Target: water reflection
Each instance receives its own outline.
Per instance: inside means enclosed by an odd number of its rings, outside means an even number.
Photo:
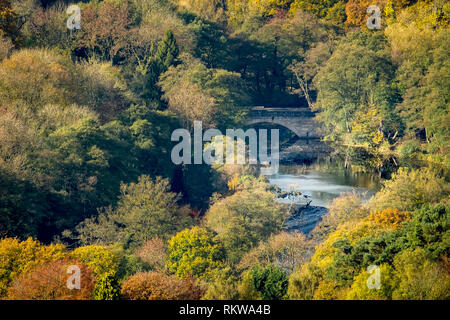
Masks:
[[[281,166],[277,175],[268,176],[270,183],[279,187],[284,191],[300,191],[312,201],[310,206],[326,206],[334,199],[343,193],[353,192],[354,191],[361,194],[365,202],[379,189],[378,181],[374,176],[366,173],[354,173],[341,169],[331,170],[327,167],[323,168],[318,164],[308,167],[297,165]],[[307,199],[303,198],[298,200],[299,203],[306,203]],[[280,200],[280,202],[287,202],[290,200]]]

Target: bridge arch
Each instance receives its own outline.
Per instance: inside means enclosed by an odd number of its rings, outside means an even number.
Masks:
[[[251,110],[249,119],[246,124],[249,125],[255,125],[261,123],[273,124],[282,126],[288,129],[294,133],[300,138],[321,138],[318,129],[318,124],[314,119],[314,113],[305,108],[274,108],[256,107]]]

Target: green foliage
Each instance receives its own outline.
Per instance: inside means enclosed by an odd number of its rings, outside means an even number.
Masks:
[[[432,170],[426,168],[409,170],[405,168],[400,168],[397,173],[393,174],[391,180],[387,180],[384,184],[383,188],[370,200],[370,207],[375,209],[396,208],[405,211],[411,211],[418,208],[424,204],[437,202],[449,195],[449,191],[448,186],[443,179]]]
[[[289,299],[298,300],[311,300],[314,298],[314,294],[324,277],[323,271],[319,267],[312,263],[307,263],[302,265],[299,269],[292,273],[289,277],[289,281],[288,292]]]
[[[429,259],[426,251],[420,248],[406,250],[395,257],[394,265],[397,271],[396,274],[399,279],[399,286],[393,291],[393,299],[412,300],[449,300],[450,276],[448,269],[443,262],[437,262]]]
[[[242,107],[250,104],[250,98],[245,90],[246,86],[238,74],[220,69],[209,69],[200,62],[188,55],[181,56],[183,63],[174,68],[170,68],[161,78],[160,84],[164,92],[164,97],[169,103],[169,109],[177,114],[185,128],[193,128],[193,121],[203,121],[203,127],[209,127],[228,128],[232,125],[242,123],[243,119],[246,114],[246,110]]]
[[[96,277],[102,277],[103,275],[110,274],[114,275],[117,271],[118,265],[118,258],[108,248],[96,245],[86,246],[77,248],[70,253],[70,257],[74,259],[82,262],[88,266],[91,267]]]
[[[0,295],[13,299],[118,299],[121,293],[125,299],[199,299],[207,288],[204,299],[360,299],[448,299],[449,207],[448,202],[449,132],[449,48],[450,5],[444,1],[370,0],[126,0],[81,0],[82,29],[67,30],[67,1],[2,0],[0,4],[0,237],[10,237],[0,240]],[[224,129],[244,126],[250,105],[310,107],[315,112],[325,138],[345,149],[345,164],[362,171],[376,171],[385,179],[400,165],[430,163],[432,168],[399,169],[366,205],[357,194],[348,194],[335,199],[309,239],[300,235],[281,232],[288,213],[265,178],[254,178],[256,168],[246,165],[174,166],[170,158],[172,131],[181,126],[190,130],[194,121],[202,120],[204,128]],[[61,277],[64,267],[77,259],[89,287],[77,294],[67,291]],[[367,6],[377,4],[382,10],[382,30],[366,30]],[[366,267],[375,264],[381,267],[382,290],[368,290]],[[63,245],[43,245],[28,236],[47,242],[65,240],[72,245],[86,245],[67,253]],[[202,227],[189,228],[202,217]]]
[[[97,218],[91,218],[86,220],[77,227],[78,237],[82,243],[93,243],[110,245],[115,242],[121,242],[126,248],[130,247],[134,248],[138,247],[148,240],[155,237],[159,237],[166,239],[184,227],[189,225],[193,222],[190,217],[179,214],[177,205],[178,195],[170,191],[169,181],[160,177],[153,179],[148,176],[144,175],[139,178],[138,183],[124,184],[121,185],[121,195],[115,210],[108,209]]]
[[[397,280],[392,267],[387,264],[383,264],[379,266],[380,278],[380,289],[369,289],[367,283],[368,279],[370,275],[366,270],[362,270],[360,274],[355,277],[350,290],[348,293],[346,298],[352,300],[381,300],[392,299],[392,293],[393,289],[397,286]]]
[[[249,181],[243,186],[243,190],[237,192],[232,195],[214,203],[206,214],[205,219],[205,225],[218,233],[217,238],[223,243],[226,250],[229,261],[236,264],[244,254],[261,241],[280,231],[284,220],[284,213],[281,205],[277,203],[273,193],[268,190],[269,186],[266,182],[256,181]]]
[[[319,72],[314,80],[318,91],[318,95],[315,109],[319,111],[318,117],[324,124],[331,137],[342,137],[349,134],[352,144],[361,144],[370,147],[378,146],[385,138],[390,139],[403,128],[393,113],[392,107],[396,99],[396,93],[391,84],[394,76],[392,64],[382,50],[385,45],[385,40],[376,36],[368,36],[355,32],[339,45],[323,68]]]
[[[418,140],[414,139],[412,140],[408,140],[404,142],[399,146],[398,151],[401,157],[405,158],[406,159],[410,158],[417,154],[420,150],[420,143]]]
[[[256,290],[260,293],[263,300],[279,300],[283,299],[287,291],[288,284],[288,280],[285,272],[281,269],[275,266],[271,265],[263,269],[257,266],[253,268],[250,272],[253,280],[253,284]]]
[[[179,277],[183,277],[189,275],[199,278],[208,278],[211,270],[221,267],[223,265],[224,253],[221,244],[216,241],[211,233],[204,229],[199,227],[195,227],[181,231],[169,240],[168,251],[168,264],[169,270],[173,272]]]
[[[229,267],[224,267],[226,268],[215,269],[211,271],[210,276],[210,281],[208,282],[208,286],[204,296],[203,295],[202,300],[237,300],[240,298],[240,294],[238,290],[239,278],[236,274],[236,270],[234,270]]]
[[[448,204],[438,204],[434,206],[428,205],[414,212],[412,219],[404,223],[398,231],[384,232],[378,236],[370,235],[359,240],[352,244],[349,240],[345,239],[335,241],[333,245],[338,250],[335,254],[332,264],[325,270],[328,277],[342,285],[349,285],[360,270],[372,264],[379,265],[386,263],[393,264],[397,254],[411,248],[420,248],[430,259],[435,260],[448,254],[449,249],[448,236],[449,232],[448,217]]]
[[[115,300],[119,298],[120,288],[117,279],[117,275],[119,264],[119,260],[110,249],[101,246],[91,245],[92,246],[79,247],[70,253],[70,257],[79,261],[80,261],[91,268],[96,281],[94,291],[94,300]]]
[[[179,51],[173,32],[169,28],[163,38],[159,43],[156,49],[152,46],[149,55],[142,61],[138,61],[138,65],[131,81],[131,86],[141,99],[147,106],[154,104],[158,105],[161,97],[161,90],[157,84],[161,74],[167,71],[169,67],[173,65],[178,55]]]
[[[94,290],[93,297],[94,300],[118,300],[120,297],[120,286],[117,280],[115,273],[106,273],[98,277],[97,277]]]

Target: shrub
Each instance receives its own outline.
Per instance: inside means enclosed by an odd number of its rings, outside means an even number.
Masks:
[[[14,300],[88,300],[92,298],[95,284],[91,270],[83,264],[75,260],[58,260],[38,267],[28,272],[21,274],[18,279],[14,282],[8,290],[7,299]],[[67,282],[70,276],[67,272],[69,266],[74,265],[80,267],[80,289],[68,289]]]
[[[409,140],[404,142],[399,146],[398,151],[401,157],[405,158],[406,159],[410,158],[416,153],[421,150],[420,149],[420,142],[414,139],[415,140]]]
[[[169,276],[163,273],[151,272],[146,273],[139,273],[131,277],[123,283],[121,291],[123,298],[130,300],[198,300],[202,296],[203,292],[195,283],[193,279],[191,278],[180,279],[174,276]]]

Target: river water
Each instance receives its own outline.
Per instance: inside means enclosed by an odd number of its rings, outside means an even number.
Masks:
[[[334,156],[330,156],[331,149],[327,150],[320,143],[306,144],[302,140],[279,153],[284,157],[278,173],[267,177],[270,183],[278,187],[283,191],[301,191],[301,196],[291,199],[279,199],[279,202],[299,204],[301,209],[307,202],[309,205],[287,221],[285,227],[289,231],[298,231],[308,234],[327,212],[327,207],[333,200],[342,194],[355,192],[359,194],[364,201],[369,200],[380,187],[379,180],[376,175],[362,172],[353,172],[341,161],[336,160]]]
[[[283,191],[299,191],[308,198],[298,199],[299,202],[311,200],[310,206],[316,206],[325,207],[332,202],[332,200],[344,193],[348,193],[355,192],[360,194],[364,200],[368,200],[376,191],[377,187],[377,181],[370,174],[334,171],[321,170],[321,167],[314,166],[288,165],[290,166],[281,166],[278,173],[268,177],[270,183],[277,186]],[[280,202],[285,202],[289,200],[280,199]]]

